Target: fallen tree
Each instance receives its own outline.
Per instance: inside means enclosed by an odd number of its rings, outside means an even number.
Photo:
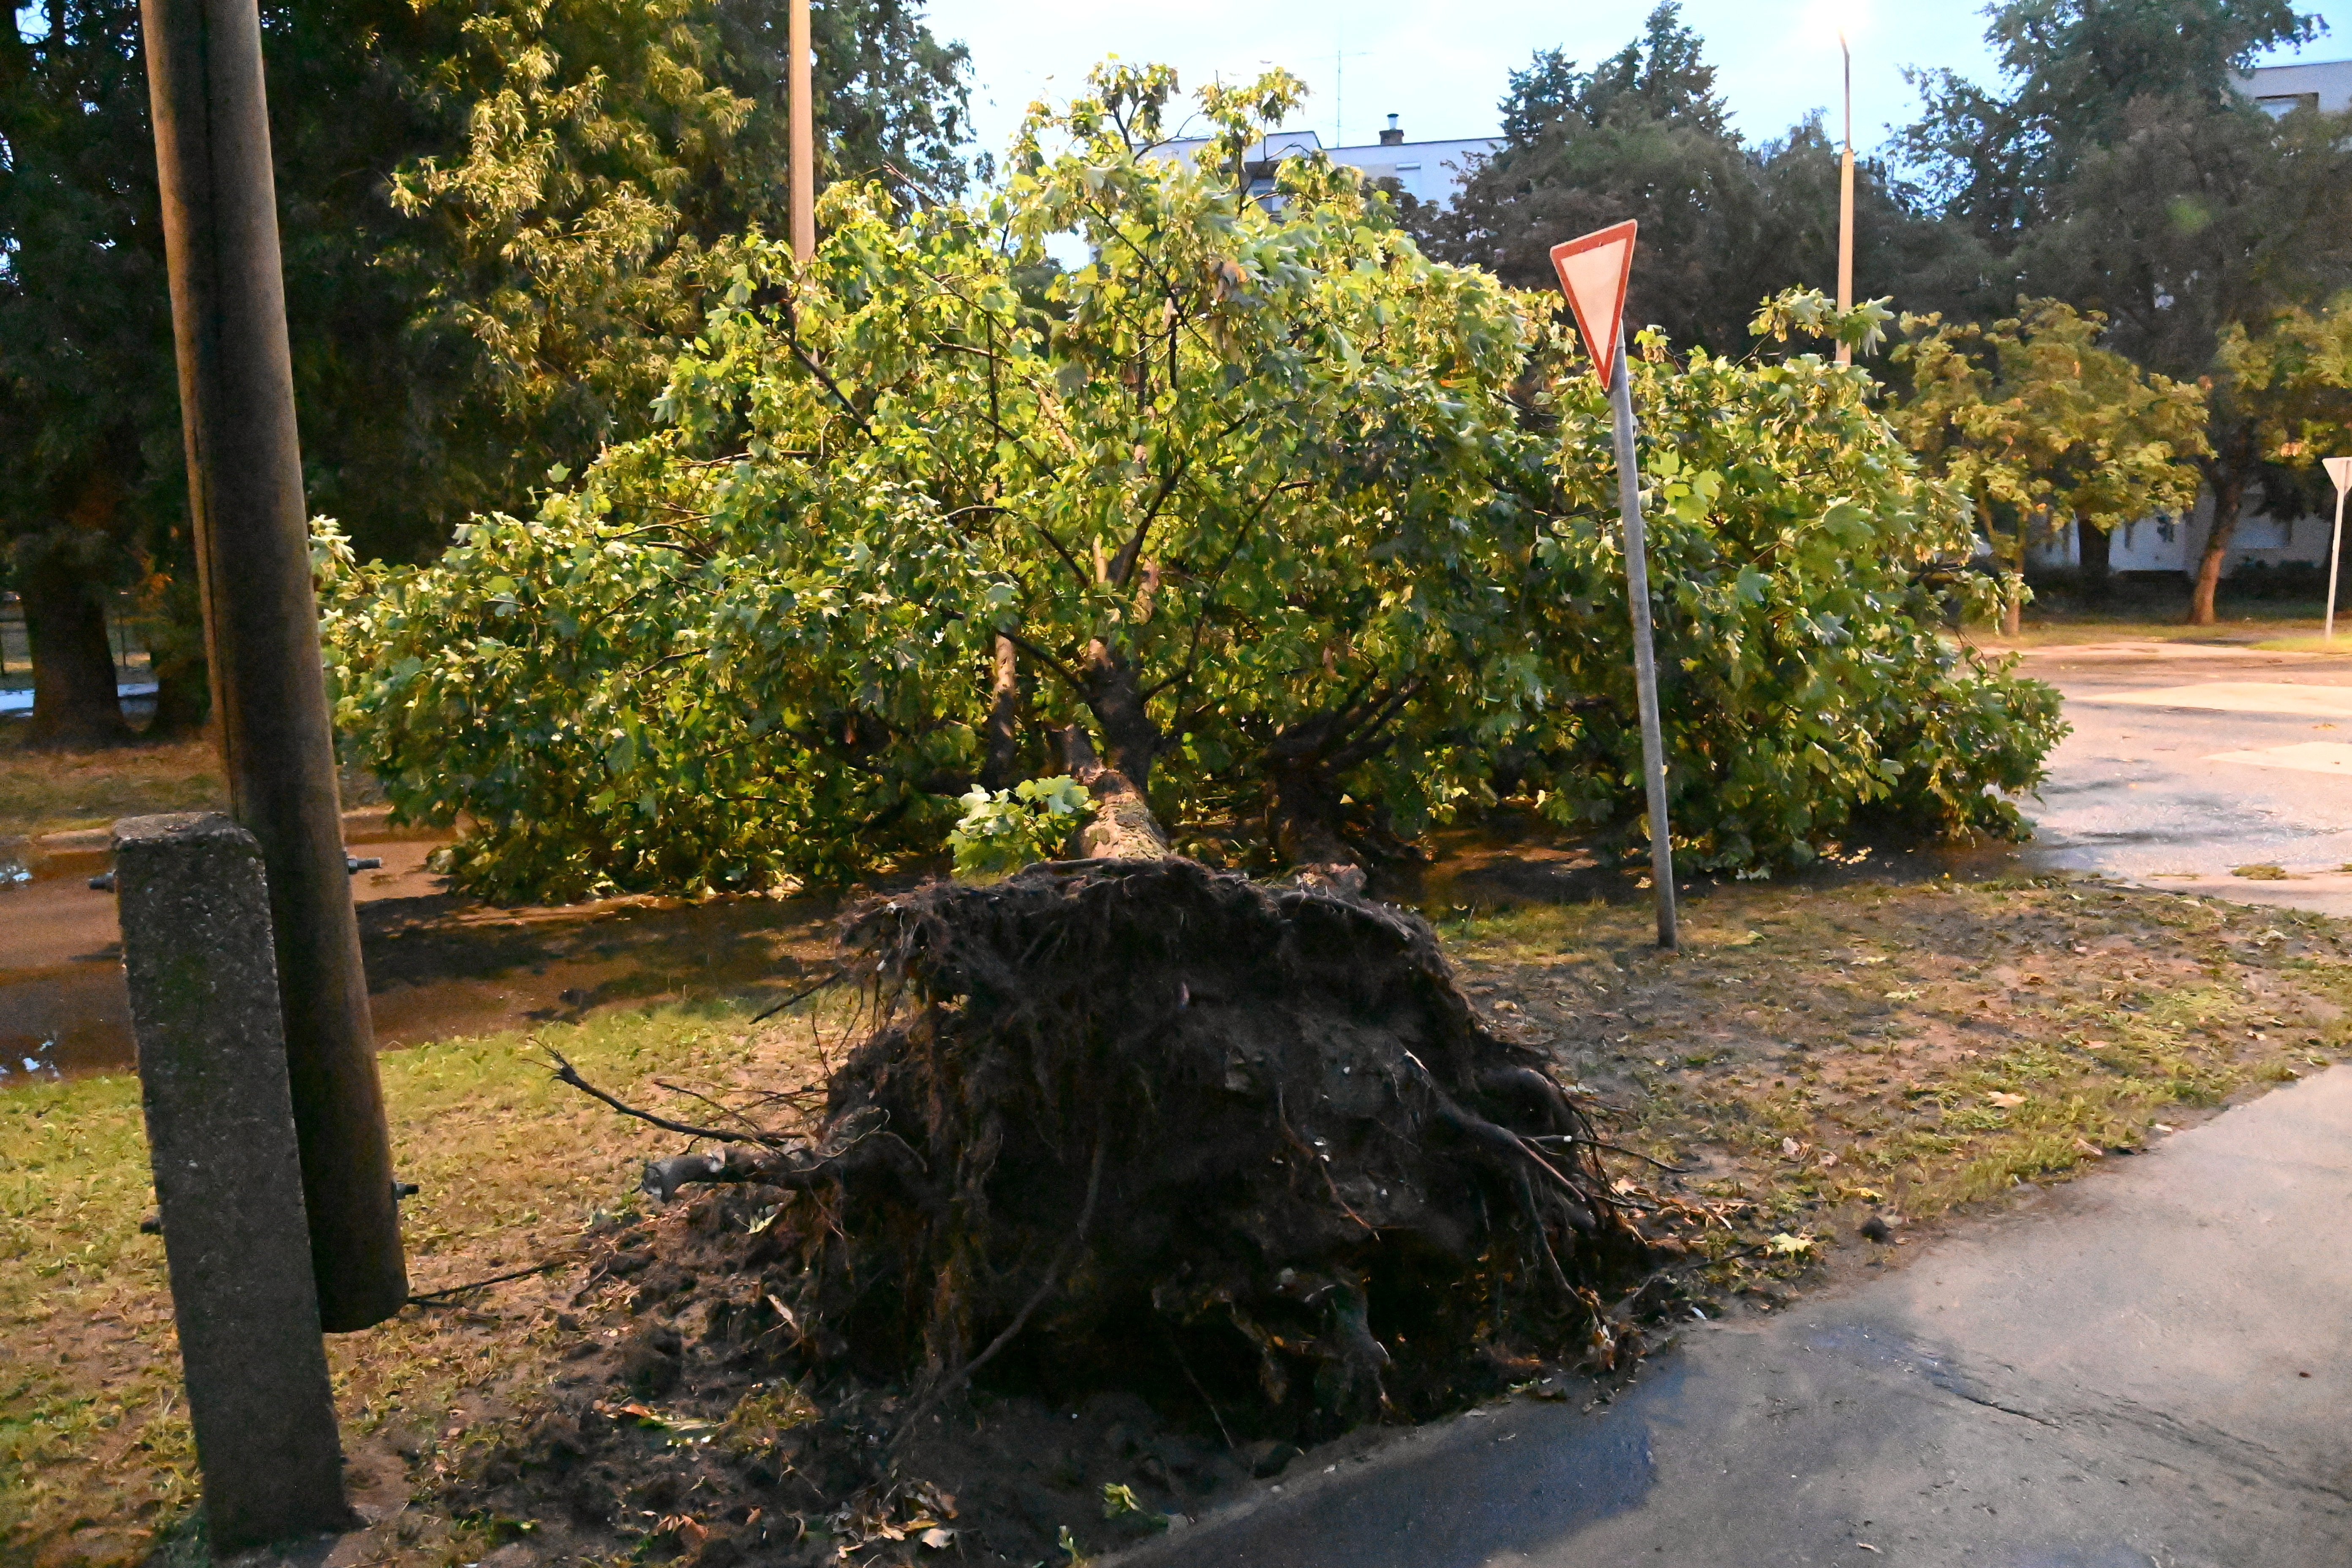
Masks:
[[[845,884],[936,856],[965,794],[1073,770],[1063,740],[1074,725],[1184,847],[1257,868],[1366,866],[1509,794],[1556,824],[1623,848],[1644,832],[1608,402],[1541,300],[1423,257],[1350,170],[1286,159],[1277,210],[1255,200],[1237,163],[1297,89],[1285,76],[1202,95],[1216,140],[1190,164],[1154,154],[1172,80],[1164,70],[1112,67],[1065,113],[1034,123],[986,202],[906,215],[849,185],[827,193],[825,240],[809,262],[755,237],[663,399],[667,427],[557,481],[532,517],[478,519],[440,561],[417,568],[358,567],[331,537],[320,551],[341,728],[405,817],[466,826],[445,868],[472,892],[511,900]],[[1643,332],[1631,364],[1650,511],[1670,787],[1681,864],[1748,870],[1803,862],[1875,811],[1948,835],[2021,830],[2009,795],[2032,786],[2060,729],[2055,697],[1943,636],[1971,544],[1964,515],[1876,412],[1868,373],[1807,353],[1740,362],[1685,354]],[[1091,258],[1074,271],[1049,265],[1045,243],[1076,232]]]

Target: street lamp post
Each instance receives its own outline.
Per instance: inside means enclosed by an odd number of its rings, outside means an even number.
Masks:
[[[789,7],[787,81],[789,155],[790,163],[788,200],[793,254],[802,263],[812,259],[816,247],[814,211],[814,144],[810,15],[809,0],[792,0]]]
[[[2330,566],[2324,637],[2331,642],[2336,598],[2342,531],[2347,490],[2352,490],[2352,458],[2337,457],[2323,459],[2323,467],[2336,489],[2336,502],[2330,555]]]
[[[1841,313],[1853,309],[1854,157],[1853,137],[1851,52],[1845,32],[1842,27],[1838,34],[1843,69],[1843,145],[1841,164],[1841,195],[1838,258],[1837,304]],[[1843,366],[1852,363],[1852,346],[1841,341],[1837,349],[1837,363]]]
[[[366,984],[342,837],[335,760],[312,585],[264,78],[261,21],[254,0],[145,0],[142,7],[192,516],[214,703],[231,811],[257,841],[265,868],[292,1106],[321,1322],[330,1332],[364,1329],[398,1312],[408,1294]]]

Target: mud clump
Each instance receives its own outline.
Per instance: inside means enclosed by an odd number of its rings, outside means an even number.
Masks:
[[[1368,1419],[1423,1419],[1499,1383],[1507,1368],[1581,1356],[1606,1367],[1621,1350],[1600,1293],[1640,1268],[1649,1253],[1603,1173],[1590,1110],[1549,1074],[1541,1056],[1487,1030],[1458,991],[1429,927],[1414,915],[1322,888],[1273,888],[1178,858],[1044,865],[992,886],[939,883],[863,908],[845,926],[871,1031],[832,1079],[820,1124],[798,1133],[738,1134],[722,1149],[654,1163],[646,1183],[659,1198],[698,1183],[769,1187],[775,1208],[735,1252],[735,1273],[759,1277],[730,1331],[764,1339],[797,1373],[907,1390],[894,1447],[969,1388],[1037,1396],[1065,1407],[1117,1389],[1219,1435],[1225,1445],[1315,1441]]]

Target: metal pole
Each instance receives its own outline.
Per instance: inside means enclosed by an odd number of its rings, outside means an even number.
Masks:
[[[803,263],[813,258],[815,248],[815,226],[814,214],[814,150],[812,64],[809,0],[791,0],[789,11],[787,91],[790,170],[788,196],[793,255]]]
[[[1838,261],[1838,307],[1842,313],[1853,307],[1853,203],[1854,160],[1852,136],[1851,53],[1843,30],[1839,36],[1843,64],[1844,86],[1844,139],[1841,167],[1841,216]],[[1837,348],[1836,363],[1843,366],[1852,363],[1852,346],[1841,341]]]
[[[1628,357],[1621,324],[1611,392],[1634,651],[1637,696],[1646,785],[1658,947],[1671,952],[1678,947],[1675,881],[1645,552],[1644,530],[1640,502]]]
[[[2337,498],[2331,549],[2329,582],[2325,626],[2325,640],[2332,641],[2334,618],[2336,600],[2341,540],[2347,493],[2340,486],[2336,490]]]
[[[257,0],[142,0],[189,482],[216,723],[233,813],[259,842],[266,869],[304,1194],[322,1325],[331,1331],[365,1328],[398,1311],[407,1293],[367,994],[341,835],[336,773],[309,558]]]

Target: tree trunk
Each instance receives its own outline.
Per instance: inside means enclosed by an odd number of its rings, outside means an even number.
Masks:
[[[2092,604],[2105,604],[2108,598],[2111,586],[2112,538],[2107,531],[2077,518],[2075,527],[2079,560],[2078,577],[2084,599]]]
[[[2225,557],[2234,534],[2244,495],[2245,481],[2242,474],[2232,468],[2212,483],[2213,500],[2210,526],[2198,570],[2186,624],[2196,626],[2211,626],[2217,624],[2217,594]]]
[[[130,737],[118,698],[116,665],[108,633],[104,605],[96,586],[54,552],[16,574],[35,673],[35,705],[27,733],[27,742],[37,746],[64,749],[113,744]]]
[[[1108,767],[1130,784],[1139,797],[1148,794],[1150,771],[1163,740],[1150,718],[1136,671],[1125,657],[1098,638],[1089,642],[1079,672],[1083,683],[1081,694],[1101,727]]]
[[[1360,865],[1362,859],[1340,834],[1342,809],[1337,782],[1316,757],[1287,765],[1270,762],[1267,772],[1270,797],[1265,823],[1269,839],[1279,855],[1292,866],[1327,870]]]
[[[1010,788],[1019,776],[1019,700],[1017,651],[1011,639],[1000,635],[994,640],[991,700],[984,729],[983,762],[979,783],[993,791]]]
[[[1066,763],[1071,775],[1089,791],[1094,802],[1094,814],[1077,832],[1072,853],[1074,858],[1157,858],[1169,855],[1169,843],[1139,788],[1118,768],[1103,765],[1084,726],[1074,723],[1063,732]]]

